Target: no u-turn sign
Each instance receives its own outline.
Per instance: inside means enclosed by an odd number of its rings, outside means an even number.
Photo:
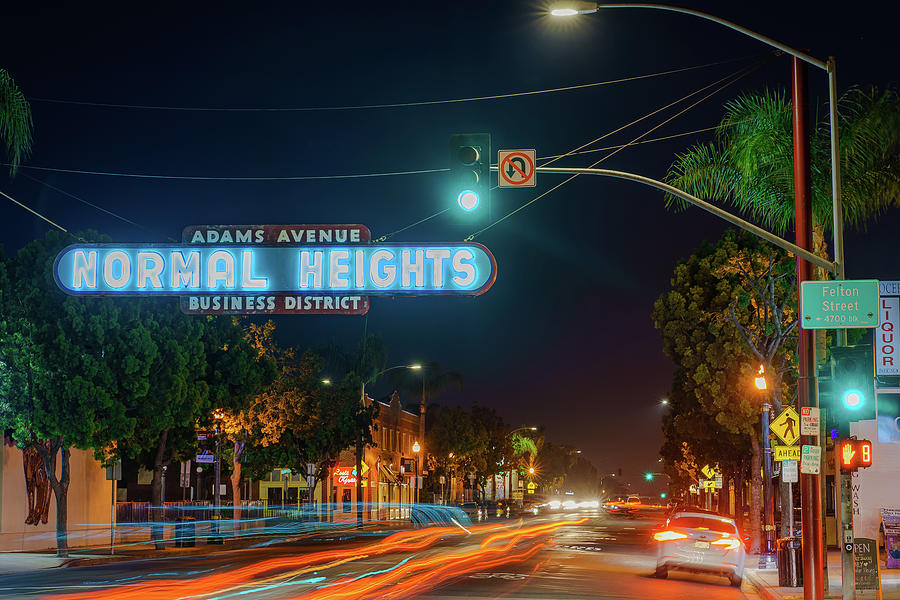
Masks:
[[[535,167],[535,149],[528,150],[501,150],[498,154],[498,176],[499,187],[532,187],[536,186]]]

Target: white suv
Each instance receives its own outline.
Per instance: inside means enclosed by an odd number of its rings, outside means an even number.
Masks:
[[[698,510],[683,509],[671,514],[664,527],[653,536],[657,543],[657,563],[655,575],[661,578],[666,578],[669,569],[679,569],[693,572],[716,573],[726,576],[734,587],[741,587],[746,551],[734,520],[728,517]]]

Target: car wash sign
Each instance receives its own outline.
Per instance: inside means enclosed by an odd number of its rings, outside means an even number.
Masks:
[[[223,226],[186,228],[182,244],[78,244],[67,247],[57,257],[54,270],[56,281],[65,292],[75,295],[138,296],[181,296],[182,311],[194,314],[321,314],[325,313],[362,314],[368,309],[368,296],[451,295],[475,296],[486,292],[496,279],[496,262],[486,247],[476,243],[372,243],[368,229],[360,225],[270,226]]]

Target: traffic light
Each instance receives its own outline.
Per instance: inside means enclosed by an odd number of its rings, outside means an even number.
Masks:
[[[450,139],[450,171],[452,195],[460,208],[467,212],[475,211],[478,207],[487,203],[490,195],[490,134],[482,133],[475,134],[451,134]]]
[[[649,481],[653,481],[654,477],[654,474],[651,472],[646,472],[644,476],[645,480]]]
[[[869,468],[872,464],[872,443],[868,440],[843,439],[836,447],[841,472],[847,473],[856,471],[861,468]]]
[[[820,382],[820,406],[824,406],[831,413],[832,421],[843,436],[849,435],[849,425],[850,421],[875,420],[874,362],[871,345],[852,346],[831,348],[831,378],[830,385],[823,386]]]

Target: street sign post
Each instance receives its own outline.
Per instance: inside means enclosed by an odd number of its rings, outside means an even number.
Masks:
[[[820,474],[821,456],[821,447],[816,445],[803,445],[802,447],[801,454],[800,471],[805,474],[809,474],[816,475]]]
[[[773,433],[784,442],[785,445],[792,446],[797,442],[801,434],[799,426],[799,416],[793,408],[787,406],[769,426]]]
[[[782,464],[782,481],[786,483],[796,483],[799,481],[798,464],[797,460],[785,460]]]
[[[536,186],[536,153],[534,149],[526,150],[500,150],[498,154],[498,188],[532,187]]]
[[[801,460],[801,446],[773,446],[773,461],[797,461]]]
[[[850,328],[873,328],[879,325],[879,286],[877,280],[844,280],[842,281],[802,281],[800,291],[801,327],[805,329]]]
[[[800,429],[801,435],[812,436],[818,436],[820,429],[820,409],[817,407],[801,407],[800,420]]]

